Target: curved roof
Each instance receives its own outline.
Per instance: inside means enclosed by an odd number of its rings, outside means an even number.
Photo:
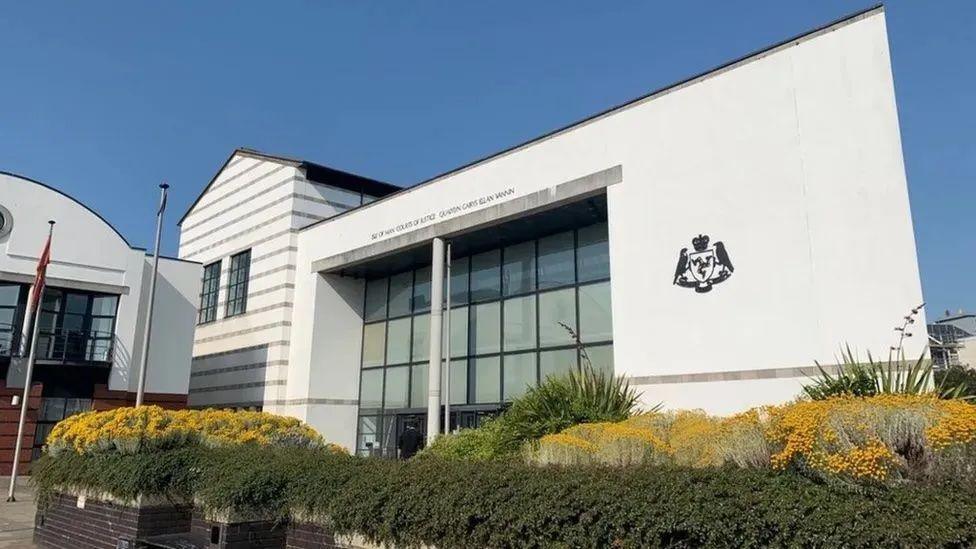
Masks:
[[[12,177],[36,184],[61,195],[77,204],[95,216],[111,229],[128,247],[135,249],[143,249],[133,247],[125,237],[109,222],[100,214],[82,202],[68,194],[54,187],[34,179],[10,172],[0,170],[0,175],[4,175]]]

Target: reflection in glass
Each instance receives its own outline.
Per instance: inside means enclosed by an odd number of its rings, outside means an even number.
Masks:
[[[381,366],[384,362],[386,322],[379,322],[372,324],[367,324],[364,329],[363,356],[363,367]]]
[[[415,316],[413,321],[412,356],[412,361],[416,362],[418,361],[429,359],[430,343],[429,335],[430,331],[430,314]]]
[[[539,294],[539,322],[540,346],[545,347],[574,344],[573,338],[563,325],[567,326],[574,331],[576,330],[576,291],[573,287]]]
[[[428,364],[416,364],[411,367],[410,406],[415,408],[426,407],[427,403],[428,379]]]
[[[382,407],[383,387],[383,368],[377,369],[362,370],[360,397],[360,409]]]
[[[495,356],[493,357],[478,358],[473,360],[474,376],[474,385],[473,389],[474,403],[495,403],[500,401],[500,370],[499,357]]]
[[[386,317],[387,295],[387,286],[388,282],[386,278],[382,278],[368,281],[366,285],[366,293],[364,313],[364,319],[368,321],[384,319]]]
[[[451,301],[451,306],[462,305],[468,303],[468,281],[469,259],[465,258],[455,259],[452,260],[450,285]]]
[[[456,359],[451,361],[450,370],[450,399],[451,404],[467,404],[467,399],[468,376],[467,373],[467,359]],[[442,387],[447,387],[447,383],[443,382],[446,375],[442,375]],[[446,399],[448,395],[444,394],[442,400]]]
[[[410,313],[411,305],[413,272],[410,271],[393,276],[390,280],[388,317],[393,317],[402,316]]]
[[[610,375],[614,375],[613,360],[613,348],[611,343],[607,345],[589,346],[585,348],[586,354],[590,360],[590,364],[594,369],[605,372]]]
[[[402,408],[407,406],[408,402],[408,387],[410,366],[401,366],[399,367],[386,368],[386,378],[384,394],[385,404],[385,408]]]
[[[574,283],[575,279],[574,236],[572,231],[563,232],[538,240],[538,285],[540,289],[556,287]]]
[[[540,364],[540,378],[544,380],[548,377],[562,377],[568,375],[569,372],[577,367],[577,353],[575,349],[561,349],[563,350],[547,351],[540,352],[539,358]]]
[[[504,348],[505,352],[512,351],[532,349],[536,347],[536,295],[527,296],[509,299],[504,302]]]
[[[413,313],[429,311],[431,306],[431,267],[428,266],[417,270],[415,273],[413,299]]]
[[[612,339],[611,291],[609,282],[579,286],[580,337],[583,342],[605,341]]]
[[[529,292],[535,290],[535,241],[531,241],[505,248],[503,256],[504,260],[502,275],[503,292],[505,296]]]
[[[578,229],[578,243],[577,256],[578,278],[580,282],[609,278],[610,274],[610,266],[607,227],[607,223],[605,222]]]
[[[471,305],[470,332],[471,339],[470,352],[475,355],[500,352],[500,306],[498,301],[490,303]]]
[[[460,307],[451,310],[450,319],[450,329],[451,333],[450,340],[450,353],[451,357],[467,356],[468,352],[468,307]]]
[[[503,393],[505,401],[510,401],[523,395],[529,388],[536,386],[536,352],[512,354],[505,354],[503,361],[504,372],[503,379]]]
[[[389,365],[410,362],[410,349],[411,319],[408,317],[388,322],[388,331],[386,351],[386,364]]]
[[[470,285],[471,301],[475,302],[498,298],[500,293],[500,250],[496,249],[471,257],[471,270]]]

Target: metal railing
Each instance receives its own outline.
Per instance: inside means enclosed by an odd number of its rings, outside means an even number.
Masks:
[[[37,360],[52,361],[67,363],[108,363],[112,362],[114,346],[114,335],[109,332],[69,330],[59,329],[53,331],[41,329],[38,336]]]

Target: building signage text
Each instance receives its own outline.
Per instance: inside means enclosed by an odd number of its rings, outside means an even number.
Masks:
[[[370,239],[375,241],[379,239],[423,226],[438,220],[444,219],[469,210],[475,209],[515,195],[515,187],[509,188],[466,201],[440,210],[430,212],[371,234]]]

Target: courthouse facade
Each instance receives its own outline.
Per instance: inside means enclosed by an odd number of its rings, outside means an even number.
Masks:
[[[795,397],[815,362],[832,363],[840,344],[883,353],[892,343],[892,326],[922,299],[883,10],[875,7],[405,189],[310,163],[246,150],[235,151],[182,221],[181,257],[205,264],[190,390],[190,405],[257,407],[306,419],[326,436],[360,453],[392,453],[397,433],[410,424],[427,425],[433,367],[451,371],[439,394],[452,403],[451,427],[472,425],[546,377],[589,363],[626,377],[642,392],[643,403],[724,413]],[[450,311],[437,296],[445,246],[450,246]],[[450,351],[429,343],[440,330],[449,335]],[[924,337],[909,341],[908,354],[921,353]]]

